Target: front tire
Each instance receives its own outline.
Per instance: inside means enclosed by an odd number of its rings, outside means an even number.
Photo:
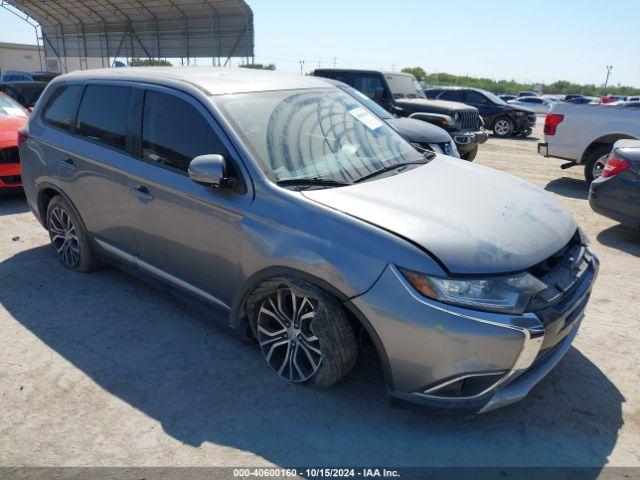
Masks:
[[[60,261],[65,267],[78,272],[90,272],[100,267],[100,263],[96,258],[89,242],[85,228],[78,214],[68,201],[61,196],[56,196],[49,203],[47,210],[47,227],[52,245]]]
[[[307,384],[324,387],[332,386],[352,369],[357,359],[358,348],[354,333],[346,313],[341,305],[334,297],[319,289],[304,282],[290,278],[278,278],[261,283],[247,299],[247,313],[265,361],[277,375],[290,382]]]
[[[513,134],[514,128],[514,124],[509,118],[505,117],[500,117],[494,122],[492,130],[495,135],[501,138],[505,138],[509,137]]]
[[[598,178],[602,175],[608,156],[612,149],[612,145],[604,145],[599,147],[590,153],[585,163],[585,180],[588,186],[597,178]]]
[[[471,162],[476,158],[479,146],[476,144],[474,148],[471,150],[461,155],[461,158],[467,161]]]

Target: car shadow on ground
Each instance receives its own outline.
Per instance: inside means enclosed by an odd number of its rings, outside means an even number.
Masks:
[[[588,197],[589,189],[584,180],[567,177],[561,177],[550,181],[544,188],[545,190],[570,198],[586,200]]]
[[[636,229],[620,224],[608,228],[598,233],[597,238],[598,242],[609,247],[617,249],[633,255],[640,258],[640,232]]]
[[[492,139],[508,140],[515,141],[519,141],[536,142],[540,140],[538,137],[532,136],[523,137],[519,136],[500,137],[492,133],[490,135],[491,140]]]
[[[25,213],[29,210],[24,193],[20,192],[14,193],[4,193],[0,192],[0,216],[12,215],[14,214]]]
[[[362,359],[353,373],[333,388],[324,390],[284,383],[271,373],[254,345],[237,339],[200,311],[113,268],[87,275],[71,272],[60,266],[47,246],[22,252],[0,263],[0,279],[13,278],[0,288],[0,303],[23,326],[103,389],[159,422],[167,434],[193,447],[209,442],[248,451],[278,465],[507,466],[604,466],[615,444],[622,422],[621,405],[625,398],[591,360],[572,348],[554,371],[522,402],[489,414],[463,417],[434,415],[430,412],[389,405],[377,367]],[[72,428],[99,428],[93,420]],[[51,382],[52,403],[56,401],[56,382]],[[122,422],[104,414],[105,421]],[[97,431],[85,435],[102,435]]]

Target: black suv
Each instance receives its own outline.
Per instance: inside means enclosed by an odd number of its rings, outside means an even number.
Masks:
[[[464,104],[445,101],[428,100],[416,79],[409,74],[368,70],[340,69],[316,69],[313,75],[340,81],[349,85],[363,93],[376,102],[389,112],[400,117],[409,117],[428,122],[436,125],[446,130],[454,140],[461,157],[467,160],[473,160],[476,156],[479,144],[486,142],[487,134],[482,129],[482,122],[477,109]]]
[[[485,127],[492,130],[497,137],[508,137],[514,135],[525,137],[530,135],[536,122],[536,114],[531,110],[509,104],[492,93],[481,89],[457,87],[441,87],[424,90],[427,97],[435,99],[462,102],[477,108],[484,121]]]

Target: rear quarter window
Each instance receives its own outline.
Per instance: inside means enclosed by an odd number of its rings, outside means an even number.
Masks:
[[[64,130],[71,131],[76,108],[79,97],[82,87],[79,85],[62,86],[54,91],[47,103],[43,113],[43,118],[45,122]]]

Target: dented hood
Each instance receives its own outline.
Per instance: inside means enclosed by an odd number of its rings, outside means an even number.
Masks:
[[[543,190],[517,177],[465,161],[437,155],[430,163],[396,175],[375,179],[346,187],[307,191],[303,193],[307,198],[395,233],[421,246],[442,262],[451,274],[504,273],[526,269],[554,254],[569,242],[577,227],[570,214]]]

